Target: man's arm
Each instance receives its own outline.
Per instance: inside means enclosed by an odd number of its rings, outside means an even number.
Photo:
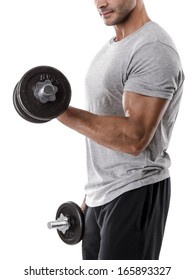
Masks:
[[[109,148],[136,156],[140,154],[145,149],[152,139],[160,121],[166,110],[170,100],[154,97],[150,97],[130,92],[124,92],[123,97],[123,105],[125,117],[104,115],[97,115],[84,110],[76,109],[78,108],[69,107],[62,115],[58,117],[58,120],[70,128],[84,135],[99,144]]]

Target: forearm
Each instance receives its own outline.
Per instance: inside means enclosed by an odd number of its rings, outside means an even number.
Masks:
[[[92,140],[97,143],[104,146],[121,152],[128,153],[135,155],[139,154],[139,143],[141,139],[142,134],[140,128],[139,130],[139,125],[135,124],[130,118],[117,116],[109,116],[99,115],[93,114],[87,111],[78,109],[77,108],[69,107],[62,115],[58,117],[58,120],[68,127],[84,135]]]

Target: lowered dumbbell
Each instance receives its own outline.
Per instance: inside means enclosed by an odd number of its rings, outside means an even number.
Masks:
[[[74,245],[80,242],[83,236],[84,232],[84,215],[81,209],[78,205],[73,202],[66,202],[59,207],[56,214],[56,220],[51,222],[47,222],[49,223],[47,224],[49,229],[57,229],[57,231],[62,241],[69,245]]]
[[[65,75],[55,68],[48,66],[39,66],[34,68],[33,68],[24,74],[20,81],[16,84],[13,94],[13,100],[14,106],[19,115],[26,120],[30,122],[37,123],[42,123],[47,122],[54,118],[58,117],[60,115],[66,110],[69,105],[71,97],[71,86]]]

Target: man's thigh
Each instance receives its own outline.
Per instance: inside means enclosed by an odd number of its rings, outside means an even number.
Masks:
[[[163,238],[166,221],[169,207],[170,197],[170,180],[168,179],[161,182],[144,187],[125,193],[111,203],[105,206],[106,209],[102,209],[104,222],[102,223],[101,234],[101,242],[98,259],[127,260],[154,260],[159,259],[159,256]]]

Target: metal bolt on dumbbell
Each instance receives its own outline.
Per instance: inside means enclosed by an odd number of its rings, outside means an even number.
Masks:
[[[52,84],[50,80],[46,80],[43,82],[37,82],[36,87],[34,91],[34,95],[40,102],[44,104],[50,101],[51,102],[55,101],[56,99],[56,93],[58,92],[58,88]]]
[[[48,224],[47,224],[49,229],[56,229],[60,231],[64,234],[66,233],[66,232],[70,227],[69,218],[64,216],[63,214],[60,214],[60,216],[56,221],[48,222]]]

